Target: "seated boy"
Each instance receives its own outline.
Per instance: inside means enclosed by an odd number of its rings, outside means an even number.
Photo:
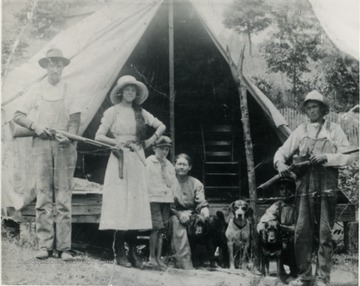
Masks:
[[[282,230],[283,248],[282,255],[282,259],[284,264],[288,265],[290,269],[290,273],[291,277],[297,277],[297,269],[295,260],[294,245],[295,216],[295,192],[296,188],[295,179],[291,177],[282,177],[278,183],[277,188],[280,195],[283,199],[276,202],[267,209],[265,213],[261,218],[257,226],[257,232],[259,233],[264,227],[265,223],[272,220],[276,220],[280,223]]]

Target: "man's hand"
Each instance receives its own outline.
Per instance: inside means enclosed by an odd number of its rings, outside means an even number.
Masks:
[[[291,167],[282,162],[278,161],[276,164],[277,170],[281,178],[282,177],[286,177],[290,176],[291,173],[289,169]]]
[[[179,220],[181,223],[181,224],[185,225],[190,221],[191,211],[183,211],[179,212],[179,217],[178,215]]]
[[[327,156],[324,154],[319,154],[317,155],[312,155],[310,158],[310,160],[311,164],[316,165],[318,165],[323,164],[327,162]]]
[[[50,131],[47,127],[42,126],[35,123],[33,123],[31,127],[37,135],[39,137],[42,139],[45,139],[51,137],[52,135]]]
[[[205,218],[209,217],[209,208],[207,207],[203,207],[205,208],[202,208],[200,212]]]
[[[60,146],[63,147],[68,147],[70,145],[71,141],[65,136],[59,133],[58,132],[55,136],[56,140],[58,141]]]
[[[295,226],[293,225],[286,225],[280,224],[281,227],[283,231],[291,233],[294,233],[295,229]]]

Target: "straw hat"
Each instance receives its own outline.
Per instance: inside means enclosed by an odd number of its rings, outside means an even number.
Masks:
[[[300,112],[305,113],[305,106],[308,101],[316,101],[321,103],[324,107],[324,115],[328,114],[330,110],[329,105],[325,100],[323,95],[318,92],[319,91],[314,90],[312,91],[306,95],[305,99],[299,106],[299,108]]]
[[[62,52],[61,50],[56,48],[51,48],[53,49],[48,50],[45,57],[39,60],[39,64],[41,67],[46,69],[48,64],[51,59],[57,60],[61,60],[63,63],[64,67],[70,64],[70,59],[64,57]]]
[[[146,86],[141,82],[136,80],[135,77],[129,75],[125,75],[125,76],[120,77],[118,81],[116,86],[113,89],[110,94],[110,99],[113,104],[116,104],[120,102],[119,96],[118,95],[118,91],[126,85],[136,85],[137,87],[137,92],[138,92],[136,100],[139,105],[140,105],[147,99],[148,95],[148,90]]]
[[[172,141],[169,137],[165,136],[160,136],[160,138],[156,140],[155,144],[154,142],[154,147],[158,147],[165,146],[171,147],[172,145]]]

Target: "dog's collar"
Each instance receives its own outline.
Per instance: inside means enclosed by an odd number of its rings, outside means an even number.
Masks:
[[[234,217],[233,222],[235,225],[236,226],[240,229],[244,228],[247,224],[248,223],[247,219],[244,219],[245,223],[242,225],[241,225],[238,223],[237,222]]]

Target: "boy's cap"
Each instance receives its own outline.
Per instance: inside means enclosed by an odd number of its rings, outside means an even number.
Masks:
[[[295,183],[295,179],[291,177],[287,176],[289,177],[281,177],[279,183],[284,183],[282,182],[289,183]]]
[[[295,178],[289,176],[287,177],[283,177],[279,180],[278,185],[284,184],[288,184],[286,185],[290,186],[290,188],[291,192],[295,192],[296,186],[296,182]]]
[[[172,146],[172,141],[169,137],[165,136],[160,136],[160,138],[155,141],[154,146],[155,147],[167,146],[170,147]]]

